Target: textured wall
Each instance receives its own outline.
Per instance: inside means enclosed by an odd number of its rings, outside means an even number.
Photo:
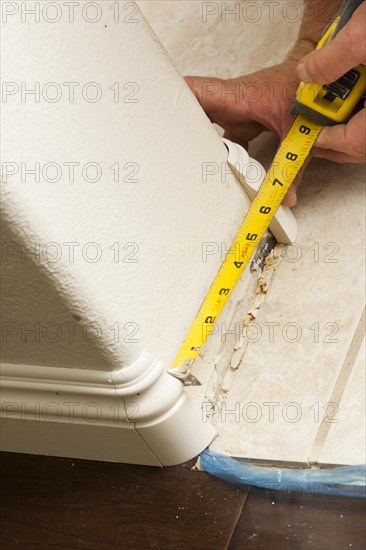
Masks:
[[[116,2],[100,2],[101,15],[92,11],[81,14],[81,6],[75,9],[74,22],[70,22],[70,13],[62,6],[60,19],[50,24],[55,12],[39,13],[39,21],[23,12],[19,1],[17,12],[9,15],[3,26],[3,55],[2,80],[8,83],[6,100],[3,104],[3,162],[7,163],[3,179],[4,223],[10,234],[4,239],[12,244],[2,262],[7,293],[3,306],[3,322],[10,331],[4,344],[4,362],[112,369],[128,364],[143,351],[151,352],[169,365],[220,264],[219,254],[202,263],[202,242],[230,242],[248,205],[248,200],[234,179],[220,172],[204,181],[202,175],[202,162],[226,162],[226,150],[182,79],[132,2],[119,2],[119,14],[110,9]],[[27,328],[54,323],[62,327],[62,338],[52,343],[52,332],[22,341],[21,323]],[[79,343],[70,343],[68,323],[84,326],[92,321],[96,330],[77,336]],[[39,245],[40,256],[25,261],[20,252],[22,243],[30,250]],[[37,164],[40,168],[39,181],[26,171]],[[120,168],[119,181],[115,181],[117,164]],[[37,95],[24,93],[33,87]]]

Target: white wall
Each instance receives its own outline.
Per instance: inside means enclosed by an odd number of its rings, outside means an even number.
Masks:
[[[119,22],[115,22],[116,13],[110,9],[116,2],[99,2],[100,14],[91,9],[82,14],[83,1],[75,11],[73,24],[63,3],[59,2],[60,12],[40,12],[38,23],[31,14],[22,13],[21,4],[12,2],[20,10],[8,15],[3,27],[3,53],[2,78],[8,94],[3,99],[3,163],[9,163],[3,171],[3,220],[9,234],[4,241],[28,246],[57,244],[46,249],[49,258],[53,249],[61,257],[51,262],[40,259],[23,261],[16,247],[7,248],[8,255],[2,263],[7,294],[4,302],[2,323],[9,332],[4,343],[4,362],[112,370],[128,365],[145,350],[162,360],[168,368],[222,260],[218,254],[206,263],[202,263],[202,242],[231,242],[249,202],[234,177],[218,173],[204,181],[201,173],[205,162],[225,163],[227,155],[225,148],[179,74],[132,2],[119,2]],[[49,163],[56,163],[62,170],[58,182],[45,181],[41,169]],[[83,178],[81,167],[96,162],[102,173],[99,181],[92,183],[93,169]],[[28,169],[40,162],[41,172],[39,183],[29,174],[22,179],[21,164]],[[23,331],[35,325],[40,323],[40,342],[31,335],[22,343]],[[77,328],[93,321],[100,329],[93,342],[93,333]],[[49,322],[61,327],[61,340],[50,344],[53,334]],[[111,166],[120,163],[120,183],[114,183]],[[30,93],[22,98],[21,90],[40,88],[39,102]],[[72,183],[66,163],[79,163]],[[70,342],[69,328],[65,323],[75,324],[75,342]],[[70,246],[64,243],[76,243],[74,261],[70,261]],[[75,101],[70,101],[70,82],[75,82]],[[131,181],[122,181],[134,168],[138,171]],[[102,94],[97,102],[89,102],[96,89]],[[115,263],[115,243],[120,243],[119,262]],[[128,342],[128,336],[134,329],[138,342]],[[98,262],[89,261],[97,250],[102,255]],[[120,89],[119,102],[115,102],[115,93],[117,81]],[[55,170],[49,167],[48,180],[56,175]],[[51,102],[54,93],[61,93],[59,101]],[[128,253],[137,252],[131,259],[137,263],[128,263]],[[50,331],[46,338],[42,331],[46,326]],[[89,21],[100,15],[99,22]]]

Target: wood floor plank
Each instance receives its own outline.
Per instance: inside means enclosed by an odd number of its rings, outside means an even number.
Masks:
[[[5,453],[0,454],[0,508],[1,514],[0,547],[9,550],[63,550],[88,549],[93,550],[126,549],[143,550],[148,549],[171,550],[226,550],[246,499],[247,490],[237,488],[204,473],[191,470],[194,462],[172,468],[161,469],[146,467]]]
[[[315,550],[364,550],[366,546],[366,526],[365,518],[366,506],[365,499],[316,494],[292,493],[262,490],[251,488],[228,550],[302,550],[308,548]]]

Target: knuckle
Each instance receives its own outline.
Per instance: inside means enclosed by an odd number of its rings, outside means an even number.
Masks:
[[[364,157],[366,153],[366,143],[361,133],[357,134],[358,133],[354,133],[350,135],[346,134],[346,145],[350,155],[357,157]]]
[[[326,61],[325,52],[315,52],[314,55],[309,56],[308,60],[308,64],[307,71],[311,78],[312,78],[320,83],[326,83],[326,81],[331,81],[333,77],[330,69],[328,67],[332,65]]]
[[[366,36],[364,28],[364,23],[354,21],[345,26],[342,30],[339,36],[341,36],[342,32],[342,42],[345,47],[343,49],[343,56],[348,59],[357,60],[356,63],[364,63],[366,59]]]
[[[352,145],[352,150],[354,155],[358,157],[364,157],[366,153],[366,148],[365,143],[364,141],[359,139],[355,139],[353,144]]]
[[[361,29],[349,35],[349,52],[352,58],[357,59],[356,63],[366,63],[366,36],[365,31]],[[347,53],[345,51],[345,56]]]

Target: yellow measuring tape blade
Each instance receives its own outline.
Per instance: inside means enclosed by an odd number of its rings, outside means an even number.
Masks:
[[[307,120],[302,115],[298,115],[281,145],[255,199],[254,200],[210,289],[199,310],[173,363],[172,368],[187,368],[191,367],[213,329],[227,301],[254,253],[259,243],[281,203],[284,197],[306,160],[317,138],[323,127]]]

